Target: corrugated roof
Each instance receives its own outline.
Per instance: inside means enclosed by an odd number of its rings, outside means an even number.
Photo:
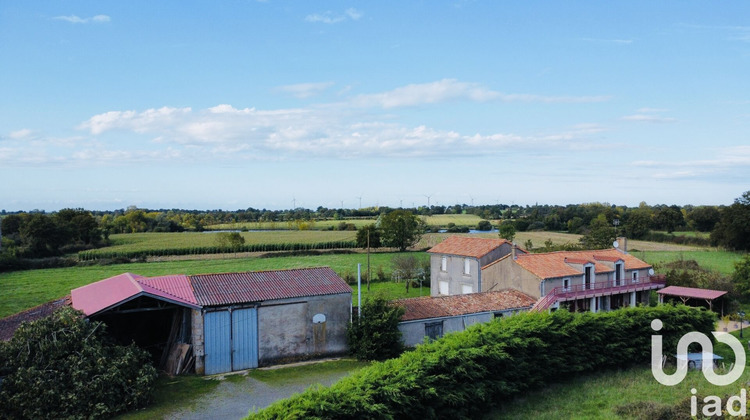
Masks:
[[[136,280],[144,277],[130,273],[125,273],[112,277],[71,290],[72,306],[88,315],[94,314],[131,298],[142,292],[142,289]]]
[[[511,244],[507,240],[503,239],[477,238],[457,236],[451,236],[446,239],[426,252],[433,253],[473,257],[480,258],[504,244]]]
[[[515,261],[521,266],[542,279],[581,275],[582,271],[570,264],[584,264],[592,262],[596,273],[612,272],[613,268],[598,261],[606,261],[611,262],[623,260],[625,270],[649,269],[651,265],[629,254],[625,254],[618,250],[614,249],[577,251],[564,251],[535,254],[519,254]]]
[[[657,291],[658,294],[677,296],[691,298],[712,300],[720,297],[728,293],[725,291],[705,289],[677,286],[669,286]]]
[[[190,276],[198,303],[204,306],[212,306],[252,302],[299,297],[348,293],[352,292],[352,288],[331,269],[327,267],[314,268],[236,273],[210,274]]]
[[[405,311],[402,321],[466,315],[476,313],[526,308],[531,307],[537,301],[533,297],[516,290],[509,290],[436,297],[424,297],[401,299],[392,302],[392,304],[404,307]]]
[[[137,281],[145,292],[172,300],[175,300],[194,305],[197,305],[198,303],[188,276],[182,275],[167,275],[165,276],[138,279]]]

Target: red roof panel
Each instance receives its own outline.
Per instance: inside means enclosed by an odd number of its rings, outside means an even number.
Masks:
[[[724,291],[677,286],[669,286],[657,291],[659,294],[676,296],[700,299],[705,299],[712,300],[721,297],[729,292]]]

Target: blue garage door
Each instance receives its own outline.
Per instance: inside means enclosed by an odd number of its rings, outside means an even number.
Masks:
[[[232,370],[240,370],[258,367],[258,348],[257,325],[257,310],[254,308],[236,310],[232,312],[232,340],[233,362]]]
[[[207,312],[204,316],[205,364],[205,374],[213,374],[231,371],[231,316],[229,311],[218,311],[214,312]]]
[[[204,318],[205,362],[205,374],[213,374],[258,367],[258,359],[257,310],[253,308],[248,308],[229,311],[217,311],[205,313]]]

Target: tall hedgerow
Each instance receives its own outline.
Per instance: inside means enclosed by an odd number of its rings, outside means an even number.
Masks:
[[[661,306],[653,308],[631,308],[605,313],[572,314],[565,311],[523,314],[485,324],[478,324],[461,333],[449,334],[442,339],[422,345],[398,358],[374,364],[328,388],[317,388],[276,403],[249,417],[264,419],[278,418],[347,419],[371,418],[382,419],[418,418],[475,418],[503,401],[507,401],[522,392],[534,389],[554,380],[589,371],[649,363],[651,347],[651,321],[657,318],[663,321],[662,335],[665,349],[675,349],[680,336],[690,331],[698,331],[710,335],[716,318],[713,313],[683,306]]]
[[[149,402],[157,372],[150,363],[148,353],[134,346],[120,346],[109,341],[104,333],[105,325],[98,322],[89,322],[83,318],[81,313],[69,307],[64,307],[45,319],[23,324],[9,342],[0,342],[0,376],[4,376],[0,388],[0,418],[18,419],[67,418],[105,418],[143,406]]]

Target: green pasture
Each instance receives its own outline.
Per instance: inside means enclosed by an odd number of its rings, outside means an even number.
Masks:
[[[747,254],[725,251],[721,251],[706,248],[702,250],[695,248],[699,250],[675,251],[637,251],[631,252],[631,254],[655,266],[657,272],[665,272],[664,264],[669,262],[683,260],[695,260],[702,268],[712,270],[728,276],[734,272],[734,263],[743,258]]]
[[[357,264],[361,262],[363,274],[366,269],[367,258],[366,254],[329,254],[310,256],[296,256],[265,258],[258,258],[189,260],[92,266],[20,271],[0,273],[0,317],[4,317],[69,294],[71,289],[126,272],[130,272],[145,276],[155,276],[171,274],[184,274],[188,275],[233,272],[269,270],[329,266],[343,278],[348,274],[356,278]],[[371,292],[383,291],[389,299],[405,297],[405,285],[401,283],[371,283]],[[391,271],[391,259],[398,253],[372,253],[371,258],[371,267],[374,278],[380,265],[389,276]],[[414,253],[418,258],[427,259],[427,253]],[[419,296],[418,291],[412,290],[408,296]],[[429,290],[424,290],[422,294],[429,294]],[[356,292],[352,298],[356,303]]]
[[[358,229],[376,222],[378,218],[353,218],[351,219],[335,219],[308,221],[299,224],[295,221],[271,222],[254,222],[232,223],[217,224],[205,226],[206,230],[240,230],[244,229],[251,230],[299,230],[299,226],[303,226],[309,230],[320,230],[337,229],[341,223],[353,224]],[[483,219],[479,216],[468,214],[447,214],[443,215],[420,216],[427,225],[433,226],[446,227],[450,222],[458,226],[465,226],[473,228]]]
[[[108,252],[119,251],[123,252],[192,247],[208,247],[217,245],[218,232],[176,232],[174,233],[143,233],[117,234],[109,235],[113,245],[99,249]],[[353,240],[357,239],[355,231],[330,231],[296,230],[289,231],[240,232],[246,244],[314,243]]]

